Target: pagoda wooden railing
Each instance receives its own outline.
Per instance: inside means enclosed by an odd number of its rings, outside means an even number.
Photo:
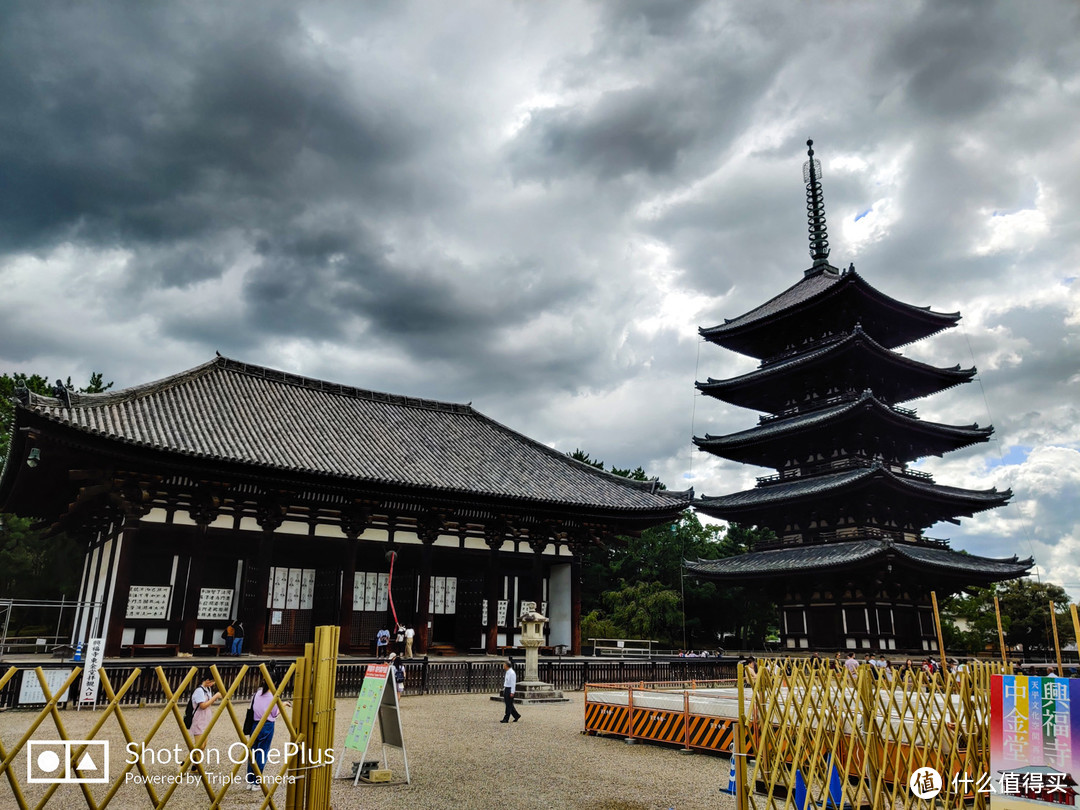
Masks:
[[[850,391],[830,397],[813,400],[774,414],[759,416],[759,425],[765,424],[799,415],[808,413],[837,405],[856,401],[862,396],[862,392]],[[890,410],[913,419],[917,417],[917,410],[891,405]]]
[[[950,548],[948,541],[896,530],[886,530],[873,527],[861,527],[828,531],[816,531],[808,535],[800,535],[798,539],[786,539],[757,543],[754,550],[765,550],[778,548],[839,542],[853,542],[871,539],[882,539],[900,543],[941,548]]]
[[[777,483],[855,469],[864,469],[881,462],[858,456],[849,456],[844,458],[821,463],[816,465],[791,468],[769,476],[758,477],[756,481],[758,486],[766,486]],[[897,465],[885,465],[889,471],[897,475],[918,480],[933,481],[933,477],[928,473],[911,469]]]

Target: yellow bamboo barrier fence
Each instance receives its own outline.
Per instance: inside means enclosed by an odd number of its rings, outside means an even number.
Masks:
[[[742,810],[804,810],[821,807],[911,808],[928,806],[908,786],[913,772],[930,766],[942,775],[943,788],[933,802],[937,807],[976,810],[989,808],[989,795],[976,792],[953,776],[977,778],[990,773],[990,675],[1012,670],[997,664],[971,663],[958,672],[884,671],[863,663],[854,674],[825,662],[802,660],[763,662],[754,682],[741,687],[739,723],[746,734],[735,733],[736,744],[746,738],[746,746],[736,752],[736,791]]]
[[[204,792],[207,808],[217,810],[230,792],[240,793],[248,770],[248,751],[268,720],[273,706],[279,709],[277,737],[283,729],[288,735],[284,760],[272,777],[260,780],[261,810],[328,808],[332,763],[318,753],[333,750],[334,702],[339,628],[319,627],[314,644],[275,681],[265,664],[258,666],[258,680],[273,697],[264,716],[249,735],[242,729],[251,695],[239,693],[250,667],[243,665],[230,683],[225,683],[217,666],[209,666],[215,689],[223,695],[203,733],[194,738],[184,722],[184,711],[200,668],[193,665],[174,690],[161,666],[154,669],[167,701],[143,732],[134,732],[135,727],[145,725],[147,709],[141,709],[137,722],[131,716],[135,706],[121,704],[143,671],[137,667],[121,684],[113,684],[104,669],[98,670],[105,703],[75,713],[59,710],[83,670],[75,666],[65,683],[53,692],[41,667],[33,670],[46,701],[40,710],[7,714],[8,727],[13,716],[27,719],[25,730],[17,736],[0,734],[0,774],[10,792],[7,797],[0,781],[0,806],[39,810],[49,803],[69,809],[82,803],[90,810],[106,809],[126,784],[141,786],[146,798],[144,806],[161,810],[181,790],[190,804],[190,790]],[[35,778],[34,746],[63,752],[63,759],[50,770],[67,775],[63,779]],[[21,670],[13,666],[0,675],[0,690]],[[89,729],[74,735],[67,729],[84,724],[82,717],[90,721]],[[216,758],[203,750],[213,734]],[[224,766],[224,772],[208,771],[208,764]],[[292,708],[287,707],[285,695],[292,688]],[[131,790],[124,794],[124,806],[131,806]],[[163,766],[165,751],[170,758]]]

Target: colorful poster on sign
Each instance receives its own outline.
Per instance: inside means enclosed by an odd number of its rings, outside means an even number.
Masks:
[[[1080,680],[1049,677],[994,675],[991,682],[991,777],[997,789],[991,796],[991,806],[995,808],[1031,806],[1031,803],[1075,804],[1077,796],[1077,778],[1080,774]]]
[[[369,664],[366,669],[364,679],[357,699],[353,717],[345,738],[345,747],[362,752],[366,750],[382,699],[390,668],[388,664]]]

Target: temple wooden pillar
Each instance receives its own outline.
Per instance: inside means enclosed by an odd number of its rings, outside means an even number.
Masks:
[[[528,580],[529,588],[525,599],[536,602],[537,610],[541,609],[543,598],[544,568],[543,553],[547,543],[546,539],[537,539],[531,544],[532,554],[531,569],[530,576]]]
[[[485,528],[485,540],[490,550],[487,569],[485,577],[485,589],[488,607],[488,622],[485,648],[486,654],[498,654],[498,603],[502,594],[502,578],[499,560],[499,552],[506,536],[505,530],[503,526],[496,524]]]
[[[179,652],[192,653],[194,649],[194,642],[198,621],[198,613],[205,562],[206,525],[201,525],[194,528],[194,541],[192,542],[186,581],[184,601],[185,609],[179,639]]]
[[[263,499],[256,508],[256,519],[262,531],[258,544],[256,555],[252,563],[252,569],[250,596],[245,601],[245,622],[246,636],[245,645],[252,653],[261,654],[265,645],[270,573],[273,561],[274,533],[284,520],[285,506],[274,497],[270,496]]]
[[[575,551],[570,563],[571,585],[571,654],[576,656],[581,654],[581,603],[582,593],[581,560],[580,551]]]
[[[340,544],[341,574],[340,603],[338,619],[340,629],[339,642],[339,652],[344,653],[350,650],[352,645],[353,602],[356,565],[356,555],[358,544],[356,537],[346,537]]]
[[[204,485],[194,492],[188,511],[190,516],[196,523],[195,538],[192,546],[185,589],[184,614],[179,640],[179,652],[193,653],[198,621],[198,608],[200,603],[203,575],[206,563],[207,529],[219,514],[221,500],[216,490],[209,486]]]
[[[353,601],[355,584],[356,558],[359,543],[358,539],[370,523],[370,511],[358,503],[342,511],[341,518],[341,527],[346,537],[341,547],[341,558],[342,574],[339,616],[340,633],[339,640],[339,652],[344,653],[352,650]]]
[[[132,571],[134,566],[135,550],[138,534],[138,517],[131,513],[124,515],[122,527],[114,542],[119,544],[113,573],[112,592],[108,614],[109,619],[106,631],[105,655],[110,656],[120,655]]]
[[[422,537],[418,599],[418,625],[414,627],[415,633],[413,654],[426,655],[430,643],[431,631],[430,627],[432,618],[430,609],[431,595],[431,576],[433,560],[433,546],[434,538]]]
[[[434,542],[446,527],[446,515],[433,510],[417,520],[416,532],[422,544],[417,599],[418,603],[417,620],[418,624],[414,626],[414,655],[426,655],[431,641],[431,631],[432,615],[430,607],[431,601],[431,577],[434,553],[433,548]],[[464,539],[466,527],[462,524],[458,527],[461,538]]]

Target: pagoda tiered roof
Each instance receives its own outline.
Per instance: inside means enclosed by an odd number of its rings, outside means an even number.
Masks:
[[[873,450],[869,443],[872,436],[882,437],[880,444],[890,446],[898,461],[909,462],[928,455],[937,455],[987,440],[993,432],[993,427],[948,425],[920,420],[913,412],[892,407],[878,399],[868,390],[860,394],[842,398],[838,403],[807,412],[765,420],[753,428],[725,435],[694,438],[696,446],[717,456],[745,463],[779,468],[786,460],[800,457],[812,452],[842,447],[850,454],[863,450]]]
[[[955,522],[957,516],[967,516],[1002,505],[1012,497],[1012,490],[972,490],[936,484],[927,477],[896,473],[878,462],[829,474],[782,479],[746,490],[716,497],[703,496],[695,504],[700,511],[717,518],[749,525],[768,526],[781,535],[786,525],[794,523],[806,526],[814,515],[835,525],[835,516],[851,511],[853,503],[860,505],[858,511],[884,519],[890,515],[903,517],[903,524],[922,529],[941,521]]]
[[[792,335],[822,335],[833,331],[848,332],[858,323],[881,345],[893,349],[921,339],[953,326],[960,320],[960,313],[942,313],[904,303],[883,294],[867,282],[853,269],[842,272],[831,266],[809,272],[802,280],[758,307],[740,316],[713,327],[702,328],[698,331],[707,341],[761,360],[784,352]]]
[[[889,403],[898,403],[935,393],[969,381],[976,373],[975,368],[963,369],[958,365],[950,368],[940,368],[908,358],[889,350],[871,338],[861,326],[856,325],[850,334],[821,342],[808,351],[768,364],[740,376],[720,380],[712,378],[695,384],[704,393],[735,405],[776,414],[794,404],[785,400],[784,391],[816,392],[872,389],[877,397]]]
[[[67,401],[25,392],[16,409],[16,425],[28,431],[48,431],[70,443],[90,446],[118,457],[139,455],[174,469],[233,469],[239,477],[285,479],[352,492],[360,486],[394,492],[440,492],[472,501],[553,504],[591,514],[631,517],[635,520],[672,519],[692,501],[693,491],[664,491],[656,481],[638,482],[599,470],[506,427],[467,405],[363,390],[219,357],[205,364],[152,383],[100,394],[67,393]],[[0,481],[0,503],[16,478],[8,468]],[[22,432],[17,432],[10,453],[16,458]]]
[[[915,575],[934,575],[962,579],[966,585],[983,584],[1024,576],[1034,563],[1033,559],[983,557],[957,551],[940,544],[909,543],[885,539],[863,539],[855,541],[799,545],[745,553],[723,559],[688,561],[684,565],[689,573],[709,579],[735,582],[763,578],[810,575],[864,569],[878,570],[887,565],[907,569]]]

